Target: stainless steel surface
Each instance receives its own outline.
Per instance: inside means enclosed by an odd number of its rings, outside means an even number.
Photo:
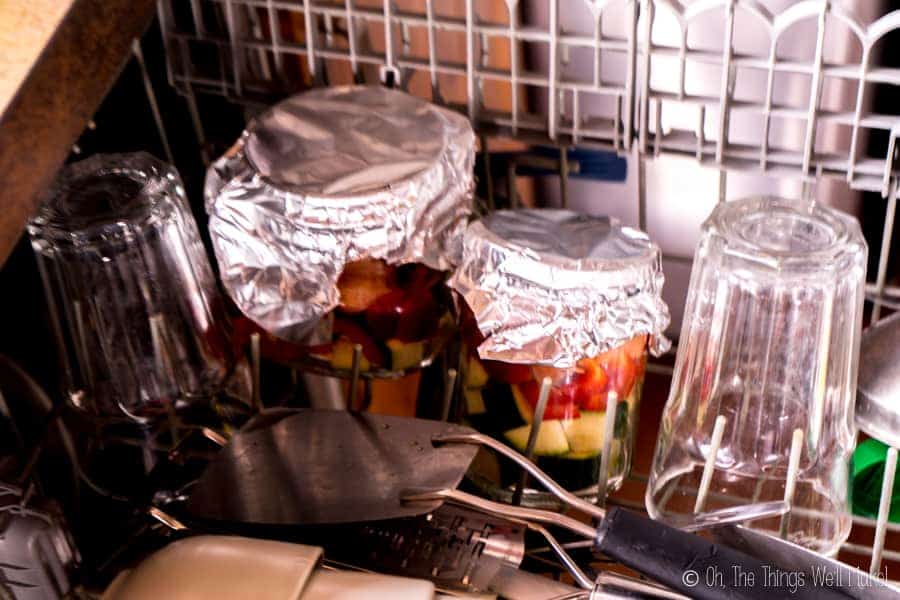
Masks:
[[[401,519],[373,523],[330,535],[321,543],[328,557],[343,563],[384,573],[431,580],[441,589],[480,592],[490,591],[501,570],[507,567],[518,568],[523,559],[525,550],[524,527],[504,519],[494,518],[479,512],[447,504],[426,515],[410,519]]]
[[[472,208],[474,151],[475,137],[469,122],[464,117],[404,93],[376,86],[353,86],[314,90],[288,98],[252,121],[234,147],[208,169],[205,191],[210,233],[224,286],[241,311],[268,332],[291,342],[301,342],[321,324],[320,319],[340,303],[337,281],[347,263],[367,258],[383,259],[391,264],[421,263],[438,270],[448,270],[454,263],[462,233]]]
[[[400,502],[405,490],[456,488],[478,450],[474,446],[462,445],[435,448],[430,440],[440,434],[472,432],[467,428],[439,422],[338,411],[301,410],[281,411],[265,423],[266,415],[235,435],[202,476],[193,490],[187,506],[189,514],[198,519],[235,523],[277,525],[309,525],[368,521],[426,514],[441,505],[439,500],[414,505]]]
[[[572,577],[576,583],[584,589],[592,589],[593,584],[578,564],[572,558],[565,549],[545,527],[537,524],[523,521],[522,523],[530,530],[538,533],[542,535],[557,557],[565,569]]]
[[[615,592],[617,590],[621,591],[627,594],[637,594],[641,597],[658,598],[673,600],[688,600],[690,599],[686,596],[653,583],[623,576],[613,572],[604,572],[599,575],[596,582],[598,590]]]
[[[479,433],[443,434],[434,438],[435,443],[468,444],[484,446],[493,450],[516,463],[542,486],[567,506],[599,520],[605,517],[606,513],[605,509],[584,500],[564,489],[533,463],[514,450],[490,437]],[[712,526],[783,515],[790,509],[789,503],[782,501],[747,504],[739,510],[727,508],[688,516],[673,525],[687,531],[699,531]]]
[[[900,447],[900,314],[895,314],[876,323],[863,332],[861,342],[855,419],[858,427],[868,434],[894,447]]]
[[[607,217],[595,217],[562,209],[499,210],[471,224],[464,234],[461,262],[447,283],[463,297],[486,339],[477,349],[483,359],[572,367],[582,358],[593,357],[622,344],[640,334],[650,334],[650,350],[657,356],[670,346],[663,333],[669,322],[669,310],[661,298],[663,279],[658,248],[645,234]]]
[[[347,405],[347,399],[342,386],[344,380],[305,371],[294,371],[298,373],[298,378],[310,401],[312,408],[317,409],[344,410]]]
[[[597,533],[594,527],[576,519],[559,513],[546,510],[521,507],[492,501],[456,489],[446,488],[441,489],[433,488],[427,491],[421,491],[409,490],[403,497],[406,503],[413,505],[420,505],[438,501],[447,501],[499,517],[513,519],[521,521],[561,527],[588,539],[594,539]]]
[[[523,455],[527,461],[533,462],[534,458],[534,450],[544,417],[545,412],[551,389],[552,381],[549,377],[544,377],[541,383],[538,398],[533,415],[531,426]],[[528,471],[523,469],[514,491],[512,499],[512,504],[517,505],[521,504],[522,494],[528,483]]]
[[[357,408],[357,400],[359,393],[360,367],[362,356],[362,346],[358,343],[353,345],[352,352],[351,373],[349,383],[349,397],[345,407],[352,410]]]
[[[807,585],[811,585],[816,579],[830,575],[841,587],[842,592],[851,598],[862,600],[900,600],[900,589],[887,584],[882,580],[845,564],[791,543],[741,526],[729,525],[710,529],[713,539],[754,557],[774,564],[787,572],[802,572],[806,574]]]
[[[252,384],[251,407],[254,413],[259,412],[262,407],[261,375],[260,371],[261,367],[261,349],[260,345],[261,339],[259,332],[253,332],[250,337],[251,376],[252,380]]]
[[[537,39],[550,41],[553,55],[565,56],[572,47],[592,48],[597,54],[596,69],[599,77],[601,57],[609,64],[608,58],[629,43],[629,63],[633,64],[635,51],[641,60],[645,49],[659,57],[676,58],[677,49],[669,47],[660,48],[646,41],[644,46],[639,38],[632,40],[637,28],[638,6],[649,8],[648,29],[660,28],[666,24],[660,15],[677,14],[681,17],[672,32],[682,39],[688,39],[688,27],[694,35],[702,25],[701,11],[694,9],[686,2],[680,5],[652,0],[643,5],[638,2],[624,2],[625,7],[636,15],[631,25],[624,18],[620,23],[604,4],[580,3],[546,3],[562,13],[572,10],[590,10],[597,18],[594,42],[577,32],[563,30],[565,20],[560,18],[550,26],[560,25],[557,31],[523,29],[511,20],[509,28],[484,21],[479,17],[478,0],[468,0],[465,22],[458,15],[433,14],[433,3],[429,0],[429,19],[415,13],[416,8],[406,7],[381,16],[379,8],[348,1],[346,11],[348,28],[359,32],[370,26],[403,29],[404,42],[402,49],[395,43],[390,50],[393,58],[387,62],[403,72],[419,71],[430,73],[435,90],[438,73],[442,78],[465,77],[472,79],[470,106],[477,106],[482,99],[481,81],[498,77],[496,66],[485,68],[486,57],[475,51],[479,43],[491,43],[496,38],[508,35],[513,43],[533,42]],[[250,91],[247,79],[239,80],[235,90],[228,81],[234,71],[226,67],[217,74],[227,81],[204,81],[190,61],[178,62],[179,56],[183,57],[203,46],[221,53],[226,62],[248,48],[264,57],[268,51],[279,65],[302,56],[314,70],[315,76],[319,81],[326,61],[353,55],[353,71],[361,76],[367,65],[380,64],[380,52],[389,51],[372,44],[372,38],[356,39],[347,46],[341,44],[342,37],[309,36],[309,42],[291,43],[278,36],[273,40],[250,39],[239,35],[223,40],[218,32],[200,32],[199,43],[192,31],[177,31],[170,21],[166,39],[173,49],[169,59],[177,63],[171,80],[188,94],[189,103],[194,107],[194,91],[213,86],[232,98],[241,98]],[[886,17],[876,25],[860,28],[852,26],[846,30],[851,37],[861,38],[864,51],[863,60],[859,65],[785,59],[774,52],[775,44],[785,45],[787,31],[794,31],[793,24],[803,21],[814,21],[818,30],[835,21],[854,22],[843,17],[840,3],[799,2],[791,15],[772,15],[763,9],[759,23],[767,40],[771,31],[772,59],[768,72],[761,70],[771,82],[792,73],[799,77],[811,77],[810,73],[832,74],[835,79],[850,80],[856,88],[856,70],[866,83],[858,85],[860,97],[872,95],[864,91],[882,82],[887,83],[897,77],[895,70],[876,68],[877,49],[875,45],[892,27],[890,19]],[[704,114],[717,116],[716,99],[687,96],[680,94],[667,94],[664,90],[657,94],[655,112],[650,106],[648,126],[653,127],[654,111],[661,134],[650,140],[658,150],[661,136],[668,139],[663,152],[695,153],[699,160],[711,162],[710,145],[720,146],[703,131],[709,129],[709,123],[704,127]],[[854,140],[859,139],[845,160],[833,160],[820,156],[817,147],[813,156],[816,166],[808,171],[841,177],[845,176],[857,187],[873,189],[881,185],[880,171],[885,171],[884,182],[896,181],[891,163],[882,156],[867,156],[864,132],[870,128],[880,129],[886,121],[876,114],[870,121],[860,109],[864,105],[861,101],[856,110],[852,127]],[[761,158],[761,168],[778,175],[797,176],[801,162],[793,160],[798,151],[794,148],[774,153],[772,147],[753,148],[734,144],[726,137],[722,147],[728,169],[757,168],[754,160],[745,158],[757,153]],[[582,139],[597,142],[597,130],[592,131],[586,126],[599,124],[599,119],[586,114],[584,100],[590,93],[591,84],[564,78],[543,83],[533,72],[524,80],[519,69],[513,68],[509,73],[501,72],[500,76],[543,91],[545,83],[552,89],[561,89],[564,95],[570,92],[578,107],[577,98],[582,97],[582,110],[571,114],[577,134],[579,125]],[[268,7],[272,15],[276,11],[306,16],[307,32],[315,32],[324,18],[333,18],[339,31],[341,26],[339,12],[344,8],[322,3],[254,0],[228,0],[229,7],[237,10]],[[470,63],[481,60],[483,64],[454,65],[442,60],[435,51],[434,36],[448,32],[466,35],[473,49],[467,58]],[[700,106],[701,123],[696,132],[677,131],[660,127],[661,102],[672,108],[679,103]],[[726,54],[688,45],[672,65],[680,65],[680,69],[672,69],[646,55],[647,76],[664,69],[683,73],[688,60],[718,65]],[[520,124],[519,133],[524,137],[524,131],[540,131],[544,124],[539,120],[532,120],[523,128],[524,114],[515,112],[523,105],[516,102],[511,120],[506,115],[483,111],[472,113],[483,123],[495,123],[515,130],[516,121]],[[730,15],[728,27],[740,30],[749,22],[756,23],[756,3],[739,0],[720,12],[724,15]],[[432,56],[425,60],[409,56],[410,49],[405,44],[408,32],[427,28]],[[733,79],[736,70],[764,63],[767,57],[737,56],[729,39],[727,54],[732,67],[727,74]],[[846,120],[847,114],[825,113],[823,103],[811,106],[817,92],[810,97],[810,110],[819,123]],[[787,117],[794,118],[794,113],[810,114],[805,110],[768,104],[766,121]],[[724,86],[719,101],[728,101],[728,111],[742,110],[748,113],[747,106],[734,106],[731,100],[736,88]],[[619,111],[624,104],[629,123],[633,105],[625,87],[615,98]],[[556,131],[565,135],[571,133],[572,125],[564,116],[563,128],[555,115],[545,120],[548,127],[551,119],[556,121]],[[867,555],[871,548],[858,544],[845,544],[844,549],[858,555]],[[892,193],[884,229],[889,232],[893,221],[893,211],[889,207],[895,205],[896,196]],[[876,298],[880,298],[882,289],[896,289],[884,285],[883,278],[879,277],[878,287],[874,286]],[[890,252],[890,243],[886,242],[883,247],[881,264],[886,265]],[[620,128],[618,119],[612,133],[617,137],[613,147],[620,148]],[[803,128],[816,133],[815,123],[800,121]],[[865,518],[854,519],[857,526],[864,527],[871,524]],[[524,3],[507,3],[512,14]],[[626,40],[619,40],[619,25],[624,25]],[[611,95],[615,86],[605,81],[604,85]],[[165,13],[168,1],[160,2],[160,12]],[[626,133],[621,139],[626,146],[632,141]],[[682,148],[669,149],[675,142],[683,142]],[[403,83],[408,83],[413,77],[398,78]],[[567,106],[564,101],[555,105],[562,110]],[[229,42],[240,50],[234,52],[229,49]],[[223,6],[221,1],[210,1],[212,5]],[[197,0],[194,5],[206,4],[206,0]],[[651,212],[651,222],[660,218]],[[635,74],[631,69],[631,81],[633,87]],[[202,18],[195,26],[202,30]],[[594,25],[589,18],[584,24]],[[554,69],[562,66],[554,61]],[[598,78],[592,85],[601,85]],[[659,5],[663,10],[652,10]],[[821,10],[821,19],[815,10]],[[639,201],[645,198],[641,192]]]
[[[0,492],[0,597],[12,600],[60,600],[68,598],[73,589],[73,574],[79,560],[79,556],[59,509],[48,510],[33,504],[25,505],[23,498],[9,496]]]
[[[615,585],[608,586],[594,585],[585,575],[578,565],[571,559],[565,549],[538,523],[562,528],[590,540],[599,545],[604,536],[595,528],[571,517],[560,513],[499,503],[453,489],[445,489],[429,492],[424,492],[407,495],[405,500],[415,503],[439,499],[480,511],[497,517],[506,518],[522,524],[543,535],[566,569],[581,587],[595,590],[608,594],[618,591],[637,592],[655,597],[670,598],[684,598],[681,594],[674,593],[664,587],[627,578],[612,576]],[[770,561],[764,556],[759,556],[765,563]],[[639,569],[637,565],[630,564],[629,567]],[[730,539],[726,535],[723,543]],[[781,541],[773,538],[775,544]],[[840,583],[837,585],[850,585],[847,583]]]
[[[535,574],[508,566],[504,566],[499,570],[491,589],[501,597],[511,600],[545,600],[571,594],[583,593],[584,591],[547,577]]]
[[[527,460],[519,453],[502,443],[487,435],[471,432],[450,433],[439,435],[434,438],[434,443],[459,444],[467,444],[475,446],[485,446],[513,461],[524,470],[528,472],[538,483],[564,503],[596,519],[601,519],[607,514],[605,510],[585,501],[564,489],[533,463]]]
[[[440,415],[440,421],[449,421],[450,412],[453,405],[453,400],[457,391],[456,387],[458,374],[457,370],[453,368],[449,368],[445,373],[444,386],[444,396],[443,394]]]

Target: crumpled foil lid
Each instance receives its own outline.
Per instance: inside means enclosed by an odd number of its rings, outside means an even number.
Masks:
[[[205,192],[210,231],[224,286],[241,311],[269,332],[288,341],[300,342],[339,301],[337,281],[346,263],[365,258],[383,259],[392,264],[419,262],[439,270],[448,270],[460,252],[461,239],[472,204],[474,152],[474,134],[467,118],[406,94],[381,87],[351,86],[321,89],[294,96],[273,107],[250,124],[234,148],[209,167]]]
[[[643,232],[622,226],[615,218],[594,217],[563,210],[537,209],[498,211],[470,225],[464,237],[461,264],[448,282],[466,301],[486,339],[477,349],[482,358],[517,363],[543,364],[558,367],[571,367],[581,358],[592,357],[618,346],[640,333],[650,334],[650,351],[656,356],[666,351],[671,343],[662,335],[670,320],[668,308],[660,296],[664,280],[660,251]]]

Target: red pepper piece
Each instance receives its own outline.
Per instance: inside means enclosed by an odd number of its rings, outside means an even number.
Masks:
[[[574,401],[581,409],[589,411],[606,411],[609,378],[606,372],[598,362],[592,359],[584,359],[578,363],[579,372],[572,379],[565,388],[572,397]]]
[[[609,379],[609,389],[613,390],[618,394],[619,400],[625,400],[632,390],[637,378],[637,368],[635,363],[631,360],[626,352],[621,349],[617,349],[603,354],[598,359],[603,369],[606,373]]]
[[[521,364],[508,363],[500,361],[490,360],[481,360],[482,365],[492,379],[509,384],[515,384],[533,380],[532,372],[530,366]]]
[[[301,346],[281,339],[271,335],[254,322],[248,318],[241,316],[234,319],[233,324],[233,345],[236,353],[241,353],[248,344],[253,333],[260,333],[260,349],[261,355],[277,362],[290,363],[302,360],[306,355],[305,349]]]
[[[394,338],[407,342],[423,340],[435,334],[442,312],[430,289],[409,289],[407,290],[395,290],[378,298],[365,312],[366,322],[375,337],[384,340]]]
[[[580,418],[580,413],[579,408],[572,398],[565,393],[562,388],[551,388],[543,418],[545,420],[558,420]],[[540,391],[540,386],[534,379],[518,384],[519,389],[531,408],[532,412],[536,409]]]
[[[405,290],[396,289],[381,296],[366,309],[365,314],[366,323],[373,336],[382,340],[392,339],[396,336],[400,308],[405,296]]]

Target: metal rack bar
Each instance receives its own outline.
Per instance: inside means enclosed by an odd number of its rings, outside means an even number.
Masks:
[[[399,83],[404,86],[413,72],[427,72],[436,102],[444,102],[438,91],[438,75],[464,76],[466,83],[466,113],[481,127],[508,129],[514,136],[525,130],[562,142],[599,143],[620,151],[627,150],[635,137],[642,152],[689,154],[728,170],[757,170],[775,175],[808,178],[814,173],[845,178],[853,189],[886,191],[887,183],[896,178],[890,157],[865,155],[863,140],[868,131],[896,129],[900,116],[871,114],[865,109],[866,87],[875,84],[900,86],[900,69],[870,66],[873,46],[889,32],[900,27],[900,10],[888,14],[866,26],[840,8],[815,0],[805,0],[774,16],[751,0],[711,0],[684,6],[662,0],[623,0],[620,27],[610,36],[601,31],[612,3],[548,0],[549,22],[547,28],[519,25],[520,1],[507,0],[508,23],[483,22],[477,18],[476,0],[466,0],[464,17],[435,13],[433,0],[427,0],[422,11],[400,10],[387,0],[381,7],[294,0],[190,0],[225,7],[230,15],[238,6],[303,14],[306,31],[305,40],[251,39],[231,28],[227,38],[218,38],[198,26],[193,30],[178,30],[171,21],[163,24],[168,46],[179,37],[216,43],[220,53],[231,55],[233,67],[239,52],[252,48],[305,56],[312,76],[318,77],[317,61],[347,61],[355,75],[361,64],[370,64],[385,72],[399,71]],[[201,75],[190,60],[174,61],[170,51],[172,82],[184,91],[194,87],[240,100],[250,91],[238,72],[222,72],[222,82]],[[844,24],[859,41],[863,56],[857,64],[835,64],[825,60],[825,29],[832,20]],[[809,61],[780,58],[775,48],[782,35],[795,24],[813,19],[816,27],[816,55]],[[758,54],[733,49],[733,32],[737,12],[748,13],[771,32],[771,44]],[[687,33],[700,16],[718,11],[724,23],[721,50],[690,47]],[[858,83],[854,103],[845,110],[833,111],[818,108],[824,80],[837,78]],[[722,67],[718,95],[688,93],[683,84],[688,65],[705,64]],[[729,116],[736,111],[760,114],[763,122],[761,140],[752,146],[729,141]],[[804,103],[784,106],[773,101],[776,76],[811,76],[810,94]],[[769,139],[772,118],[795,119],[805,127],[802,148],[782,148]],[[661,117],[651,124],[650,109],[663,118],[669,105],[697,106],[700,126],[685,129],[663,130]],[[816,150],[816,129],[821,126],[849,126],[852,130],[848,151],[824,153]],[[434,35],[441,30],[465,35],[466,64],[438,60]],[[563,74],[558,60],[575,47],[594,50],[589,78],[585,80]],[[518,50],[521,43],[547,43],[549,60],[547,73],[522,72]],[[513,100],[505,111],[487,111],[482,105],[481,84],[486,81],[508,82]],[[735,98],[734,82],[739,72],[750,69],[766,73],[766,90],[756,98]],[[658,68],[655,58],[676,60],[679,84],[676,92],[658,88],[651,74]],[[546,90],[549,108],[544,116],[520,114],[520,97],[526,89]],[[407,43],[398,49],[393,42],[393,26],[399,26],[406,36],[419,29],[428,32],[427,52],[416,55]],[[485,66],[486,47],[494,37],[509,41],[510,59],[507,67]],[[673,15],[681,30],[673,46],[652,39],[660,14]],[[316,40],[319,18],[346,20],[348,41],[342,44],[336,31],[320,44]],[[600,64],[615,55],[626,57],[625,80],[613,83],[602,79]],[[356,35],[370,25],[384,29],[385,47],[377,50]],[[581,12],[590,18],[588,31],[568,31],[562,15]],[[716,133],[707,139],[702,125],[709,110],[718,111]],[[593,99],[604,96],[617,98],[609,110],[598,108]],[[572,98],[572,119],[566,118],[564,98]],[[639,117],[635,128],[633,116],[636,106]],[[188,0],[160,0],[164,4]]]
[[[496,22],[479,17],[477,0],[464,0],[458,13],[438,12],[442,5],[426,0],[418,10],[386,0],[361,6],[351,0],[160,0],[160,6],[189,1],[217,8],[228,7],[301,15],[306,28],[304,39],[258,38],[232,27],[226,34],[204,30],[201,23],[180,28],[170,19],[163,24],[171,83],[189,98],[203,90],[249,104],[260,101],[278,82],[242,79],[231,70],[202,71],[190,55],[192,43],[199,41],[216,50],[224,63],[249,50],[305,58],[314,81],[321,81],[323,65],[348,64],[355,80],[365,81],[373,72],[396,73],[393,83],[404,88],[419,73],[430,83],[432,100],[469,115],[485,142],[492,135],[511,135],[518,139],[627,152],[636,143],[639,227],[648,226],[644,158],[660,155],[686,155],[719,171],[719,200],[724,200],[730,171],[747,171],[805,182],[805,193],[814,194],[813,183],[823,177],[844,179],[852,189],[879,192],[886,198],[883,231],[877,270],[867,288],[875,321],[889,302],[900,301],[900,288],[886,280],[899,189],[894,162],[900,135],[900,115],[876,113],[866,106],[874,86],[900,87],[900,69],[873,65],[879,41],[900,27],[900,11],[891,12],[866,25],[831,1],[803,0],[774,15],[753,0],[705,0],[683,4],[669,0],[565,0],[546,0],[548,21],[540,26],[523,23],[521,0],[506,0],[506,21]],[[779,42],[800,22],[814,28],[815,49],[811,58],[801,59],[779,55]],[[861,50],[858,62],[830,62],[826,30],[836,23],[846,28]],[[737,47],[735,29],[746,16],[770,35],[758,52]],[[823,89],[831,80],[858,86],[846,106],[822,106]],[[711,15],[721,23],[721,35],[714,45],[692,45],[690,33]],[[722,69],[711,90],[688,89],[689,72],[699,65]],[[465,60],[451,61],[438,55],[440,34],[456,34],[464,45]],[[484,84],[509,84],[511,102],[503,108],[484,105]],[[870,547],[847,543],[842,550],[854,554],[900,561],[900,555],[877,543]],[[781,99],[775,88],[793,77],[809,82],[809,92],[791,102]],[[850,128],[849,146],[835,149],[821,147],[823,128]],[[760,119],[759,138],[743,139],[731,126],[737,114]],[[794,123],[802,133],[799,147],[789,147],[771,133],[782,122]],[[591,62],[585,76],[566,68],[568,56],[578,49],[590,50]],[[736,95],[736,81],[749,72],[766,82],[756,93]],[[466,100],[443,96],[440,87],[444,77],[465,84]],[[888,532],[900,532],[900,524],[854,517],[854,525]],[[538,44],[546,69],[529,68],[523,48]],[[509,45],[506,65],[491,62],[488,50],[494,41]],[[624,59],[623,74],[616,80],[604,79],[602,67]],[[521,99],[546,94],[545,110],[530,113]],[[887,151],[868,147],[869,134],[890,135]],[[332,25],[322,40],[316,37],[325,20],[346,22],[346,35]],[[670,68],[676,75],[675,87],[661,85],[655,75]],[[673,109],[697,111],[685,125],[672,118]],[[384,31],[384,49],[360,32]],[[713,489],[707,491],[704,501],[720,500]],[[507,183],[514,193],[514,163]],[[426,44],[408,43],[418,32]],[[664,258],[689,264],[690,256]],[[396,27],[402,32],[403,43],[395,45]],[[661,34],[677,24],[670,41]],[[665,372],[668,368],[652,364],[647,370]],[[565,170],[565,153],[559,162]]]

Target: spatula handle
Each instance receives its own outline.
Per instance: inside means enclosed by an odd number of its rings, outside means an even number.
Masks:
[[[705,600],[756,600],[787,599],[847,600],[847,596],[833,589],[815,586],[810,576],[796,572],[788,572],[725,546],[713,543],[699,536],[679,530],[613,506],[598,528],[597,550],[648,577],[694,598]]]

